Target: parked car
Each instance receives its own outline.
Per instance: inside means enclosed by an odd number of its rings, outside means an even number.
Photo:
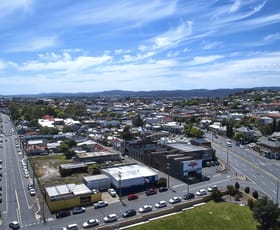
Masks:
[[[155,188],[151,188],[146,191],[145,192],[145,193],[147,196],[155,194],[157,194],[157,190]]]
[[[20,225],[18,221],[13,221],[9,223],[9,227],[14,230],[20,229]]]
[[[104,207],[108,206],[108,203],[105,201],[101,201],[103,200],[99,201],[98,202],[93,204],[93,205],[95,209]]]
[[[104,217],[104,222],[106,223],[108,223],[113,222],[118,220],[116,219],[118,219],[116,214],[109,214],[109,215]]]
[[[71,215],[71,212],[68,210],[63,210],[56,213],[56,218],[61,218],[66,217]]]
[[[74,207],[72,211],[72,213],[73,215],[82,213],[86,211],[87,210],[83,207]]]
[[[158,202],[155,204],[156,209],[157,208],[162,208],[167,206],[167,205],[166,201],[163,200]]]
[[[139,196],[135,194],[129,194],[128,196],[128,200],[134,200],[139,198]]]
[[[97,219],[90,219],[88,220],[82,224],[83,228],[88,228],[93,227],[99,225],[99,220]]]
[[[116,197],[117,193],[116,192],[113,188],[110,188],[107,190],[109,194],[113,197]]]
[[[218,190],[218,186],[217,185],[213,185],[208,188],[208,192],[212,192]]]
[[[34,189],[34,185],[32,184],[28,184],[28,190],[33,189]]]
[[[166,187],[160,187],[159,190],[159,192],[163,192],[168,191],[168,188]]]
[[[189,200],[194,198],[195,196],[195,194],[193,193],[188,193],[183,196],[183,197],[185,200]]]
[[[200,190],[196,192],[197,197],[198,196],[202,196],[207,194],[206,190],[204,189],[200,189]]]
[[[125,218],[130,217],[136,215],[136,210],[134,209],[128,209],[130,210],[125,210],[127,211],[123,212],[122,216]]]
[[[31,196],[35,196],[36,194],[36,190],[33,188],[32,187],[29,191],[29,192]]]
[[[181,197],[176,197],[178,196],[174,197],[170,199],[169,198],[169,203],[173,204],[181,202],[182,198],[181,200]]]
[[[143,205],[143,206],[139,208],[139,212],[141,213],[145,213],[146,212],[152,211],[152,206],[150,205]]]
[[[67,226],[62,228],[62,230],[78,230],[78,225],[76,224],[71,224],[67,225]]]

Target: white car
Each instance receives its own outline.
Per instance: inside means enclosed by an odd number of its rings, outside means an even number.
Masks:
[[[206,190],[204,189],[200,189],[200,190],[196,192],[197,197],[198,196],[202,196],[207,194]]]
[[[208,188],[208,192],[212,192],[218,190],[218,186],[216,185],[214,185]]]
[[[118,220],[116,219],[118,219],[116,214],[109,214],[109,215],[104,217],[104,222],[106,223],[108,223],[113,222]]]
[[[29,192],[31,196],[35,196],[36,194],[36,190],[33,188],[32,187],[29,191]]]
[[[146,212],[152,211],[152,206],[150,205],[143,205],[143,206],[139,208],[139,212],[141,213],[145,213]]]
[[[62,230],[78,230],[78,225],[76,224],[70,224],[65,227],[62,227]]]
[[[181,202],[182,198],[180,197],[174,197],[170,199],[169,198],[169,203],[173,204]]]
[[[155,204],[156,209],[157,208],[162,208],[167,206],[167,205],[166,201],[163,200],[158,202]]]
[[[97,219],[89,219],[89,220],[85,222],[82,224],[83,228],[88,228],[96,226],[99,224],[99,220]]]
[[[113,188],[110,188],[107,190],[109,194],[113,197],[116,197],[117,193],[116,192]]]

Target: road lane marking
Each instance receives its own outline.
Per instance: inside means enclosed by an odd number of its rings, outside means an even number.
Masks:
[[[18,206],[17,209],[18,220],[21,225],[22,223],[21,214],[20,210],[20,206],[18,198],[17,192],[15,189],[15,194],[17,205]]]
[[[244,162],[245,162],[250,165],[256,169],[257,169],[263,172],[264,173],[268,176],[276,180],[279,179],[276,176],[269,172],[263,169],[250,161],[243,157],[239,155],[232,151],[233,150],[228,149],[228,153],[236,157],[237,158],[238,158]],[[227,148],[223,147],[225,146],[219,145],[218,146],[223,149],[225,150],[223,151],[227,151]],[[217,144],[213,144],[217,146]]]
[[[172,186],[172,188],[175,188],[180,187],[185,185],[187,184],[180,184],[178,185]]]

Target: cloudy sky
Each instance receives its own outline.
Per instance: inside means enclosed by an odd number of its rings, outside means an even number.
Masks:
[[[274,0],[126,0],[57,0],[53,1],[35,0],[0,0],[0,95],[21,94],[32,94],[45,92],[93,92],[118,89],[123,90],[163,90],[207,88],[206,89],[267,86],[280,86],[280,0]]]

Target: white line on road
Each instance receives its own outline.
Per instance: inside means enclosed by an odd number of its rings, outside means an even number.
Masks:
[[[185,183],[184,183],[182,184],[176,185],[171,188],[174,188],[180,187],[186,185]]]
[[[270,182],[274,187],[275,185],[271,180]]]
[[[19,223],[23,224],[22,223],[20,210],[20,206],[18,198],[17,192],[15,189],[15,194],[17,205],[17,207],[18,205],[17,210],[18,219]]]

